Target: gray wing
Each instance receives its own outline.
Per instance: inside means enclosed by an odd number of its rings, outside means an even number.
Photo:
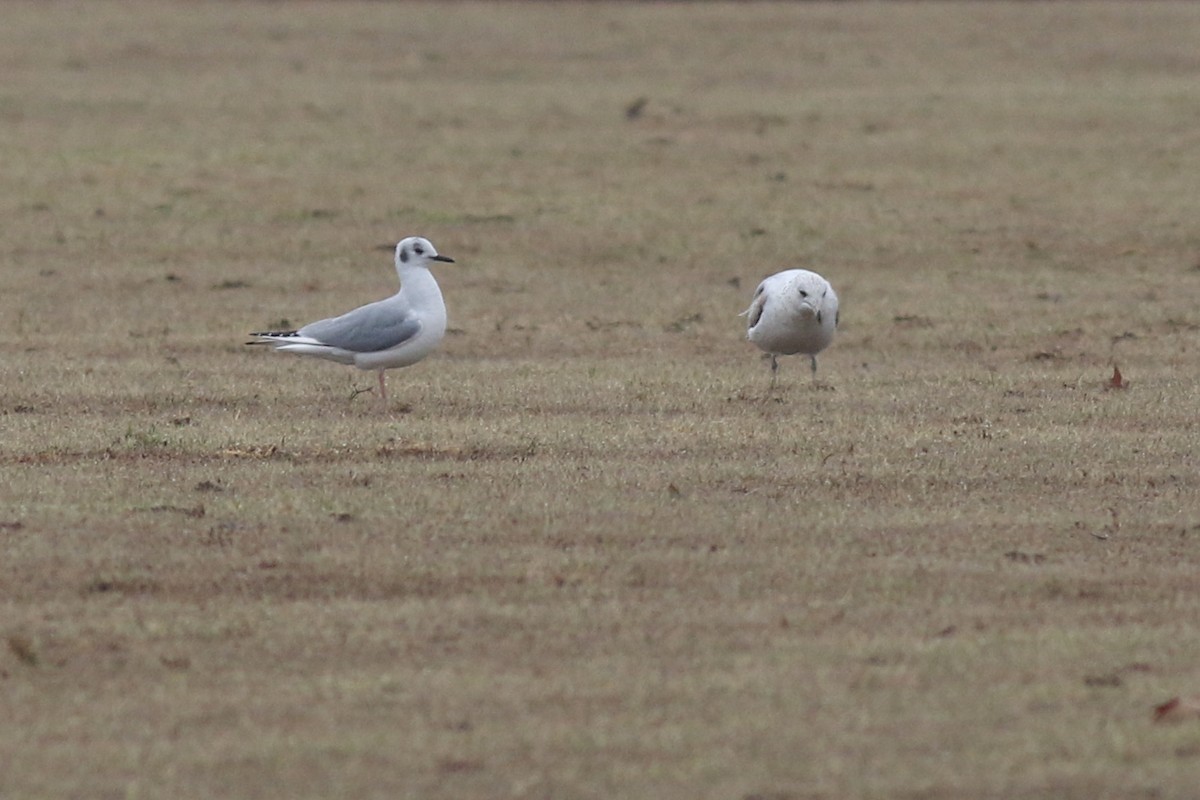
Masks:
[[[300,329],[297,333],[317,340],[324,344],[357,353],[377,352],[397,346],[414,337],[421,330],[422,324],[411,312],[406,303],[398,302],[395,297],[363,306],[340,316],[311,323]]]

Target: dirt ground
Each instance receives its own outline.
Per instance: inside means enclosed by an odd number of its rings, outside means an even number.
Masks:
[[[1200,348],[1200,5],[1185,3],[452,4],[188,2],[5,2],[0,44],[0,333],[0,739],[0,797],[11,798],[848,798],[1194,798],[1200,781],[1200,718],[1154,708],[1200,692],[1200,392],[1196,364]],[[396,291],[390,258],[375,247],[420,233],[458,263],[437,266],[451,327],[438,353],[389,377],[390,406],[381,410],[371,373],[244,346],[247,332],[324,318]],[[797,265],[822,272],[842,296],[841,328],[813,383],[802,358],[784,359],[776,389],[739,316],[762,276]]]

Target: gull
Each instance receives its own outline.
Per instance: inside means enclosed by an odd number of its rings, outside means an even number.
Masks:
[[[816,355],[831,343],[838,323],[838,298],[830,283],[818,273],[801,269],[791,269],[769,276],[758,285],[749,308],[742,315],[748,316],[747,338],[771,357],[771,386],[774,386],[778,365],[777,357],[782,355],[804,354],[809,355],[814,382],[817,369]]]
[[[439,254],[431,242],[423,237],[407,237],[395,245],[395,265],[401,284],[400,290],[389,298],[362,306],[339,316],[310,323],[297,330],[258,332],[249,334],[257,339],[247,344],[270,344],[275,349],[329,360],[367,370],[377,370],[381,398],[386,407],[385,369],[410,366],[422,360],[433,351],[443,338],[448,321],[441,291],[429,268],[431,261],[453,263],[453,259]]]

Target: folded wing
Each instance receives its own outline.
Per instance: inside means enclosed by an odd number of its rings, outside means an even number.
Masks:
[[[373,353],[397,347],[416,336],[422,328],[420,320],[406,307],[395,302],[395,298],[364,306],[337,317],[310,323],[297,331],[298,335],[322,344],[353,353]]]

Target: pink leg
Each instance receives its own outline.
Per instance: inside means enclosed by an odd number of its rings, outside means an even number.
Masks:
[[[385,372],[381,368],[378,372],[378,376],[380,391],[381,402],[386,410],[387,405],[387,400],[385,382]]]

